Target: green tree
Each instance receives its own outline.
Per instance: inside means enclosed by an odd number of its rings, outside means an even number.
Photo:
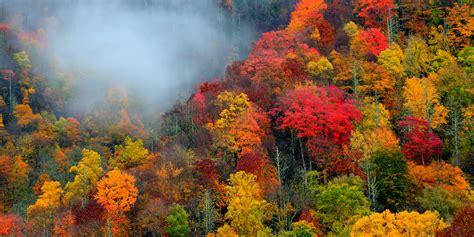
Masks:
[[[189,224],[188,220],[189,216],[183,206],[177,204],[172,207],[170,215],[166,218],[166,221],[169,226],[168,228],[167,226],[166,232],[171,236],[188,236],[188,235],[190,231]]]
[[[318,217],[321,221],[323,225],[323,228],[337,235],[341,235],[347,233],[350,227],[356,220],[369,212],[369,203],[363,192],[364,189],[363,182],[359,177],[344,177],[340,178],[337,178],[329,182],[327,186],[322,188],[320,193],[316,197],[316,206],[318,210]]]
[[[408,176],[408,168],[405,157],[400,152],[386,151],[379,151],[372,155],[372,160],[374,167],[375,182],[378,192],[377,204],[379,204],[378,209],[381,210],[389,209],[392,211],[400,211],[406,204],[407,193],[410,186],[410,182]]]
[[[417,198],[421,208],[424,210],[434,211],[438,211],[441,216],[446,220],[452,220],[455,212],[463,203],[456,195],[440,187],[436,187],[434,188],[425,188],[421,196]]]

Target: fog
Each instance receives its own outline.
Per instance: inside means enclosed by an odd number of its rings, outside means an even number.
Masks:
[[[49,1],[52,8],[48,10],[57,18],[57,25],[46,30],[48,50],[56,60],[62,70],[79,72],[74,82],[74,94],[67,107],[76,112],[87,112],[103,101],[110,85],[125,88],[129,95],[152,110],[166,110],[180,97],[186,98],[200,81],[212,79],[217,76],[222,75],[227,64],[245,54],[254,36],[251,29],[242,24],[237,30],[231,27],[230,17],[217,4],[217,0],[123,0],[69,1]],[[32,10],[29,14],[37,14],[39,11]],[[16,5],[6,3],[12,7]],[[37,23],[33,19],[29,22]]]

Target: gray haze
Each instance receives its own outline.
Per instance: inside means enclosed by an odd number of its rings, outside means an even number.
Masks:
[[[68,104],[75,112],[86,112],[102,101],[107,92],[106,88],[113,84],[126,89],[129,95],[144,104],[150,105],[155,110],[163,110],[175,103],[178,97],[186,97],[200,81],[209,80],[222,74],[227,64],[244,54],[253,37],[249,30],[241,27],[237,30],[230,27],[229,17],[217,5],[217,0],[121,0],[72,1],[58,0],[50,1],[57,19],[57,26],[47,30],[47,41],[52,53],[63,70],[81,72],[75,80],[73,101]]]

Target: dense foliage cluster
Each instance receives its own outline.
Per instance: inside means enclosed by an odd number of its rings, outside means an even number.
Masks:
[[[0,28],[0,236],[101,236],[366,236],[474,236],[474,195],[471,189],[474,176],[473,145],[474,12],[471,4],[465,1],[319,0],[288,0],[256,1],[218,0],[219,4],[234,18],[251,22],[266,31],[253,45],[247,59],[230,64],[222,78],[200,84],[190,98],[177,104],[166,114],[141,116],[134,106],[136,102],[120,87],[108,87],[107,100],[92,112],[71,115],[65,105],[75,95],[70,83],[76,79],[75,72],[61,71],[54,61],[42,60],[48,49],[42,28],[23,27],[20,15],[2,22]]]

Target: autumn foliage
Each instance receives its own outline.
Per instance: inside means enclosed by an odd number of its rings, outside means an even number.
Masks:
[[[427,122],[421,119],[413,117],[406,117],[405,121],[400,121],[399,126],[405,130],[405,141],[402,146],[402,150],[404,154],[408,159],[412,160],[418,164],[424,165],[428,164],[435,158],[439,158],[442,153],[442,141],[433,133],[429,127]]]
[[[473,1],[313,0],[119,1],[120,12],[136,15],[133,22],[120,21],[121,26],[132,24],[135,39],[149,38],[149,31],[159,29],[162,23],[151,29],[144,20],[158,15],[172,28],[193,22],[195,32],[182,32],[176,42],[187,46],[166,49],[181,56],[165,58],[172,64],[151,61],[135,47],[155,47],[155,39],[143,45],[128,45],[123,41],[117,55],[127,51],[137,63],[124,65],[122,60],[104,60],[98,66],[95,59],[121,59],[114,54],[103,55],[109,45],[99,45],[91,52],[87,46],[68,49],[89,59],[87,66],[62,54],[56,38],[76,15],[61,14],[65,8],[74,12],[82,5],[52,1],[1,1],[0,12],[0,236],[404,236],[473,236],[473,182],[474,54]],[[162,95],[141,93],[144,79],[155,81],[168,90]],[[207,25],[218,41],[200,42],[193,33],[208,34]],[[109,39],[109,31],[84,34],[91,39],[122,40],[117,38]],[[151,75],[142,67],[151,65],[163,71],[164,75]],[[177,37],[174,33],[161,32],[163,37]],[[187,82],[173,84],[185,76]],[[134,73],[120,73],[120,67]]]
[[[277,122],[281,129],[295,129],[298,137],[308,139],[313,137],[317,137],[340,145],[348,143],[351,130],[354,128],[353,122],[361,121],[362,115],[356,108],[353,102],[344,92],[333,86],[327,88],[311,86],[297,88],[291,91],[279,98],[278,106],[272,112],[277,118]]]

